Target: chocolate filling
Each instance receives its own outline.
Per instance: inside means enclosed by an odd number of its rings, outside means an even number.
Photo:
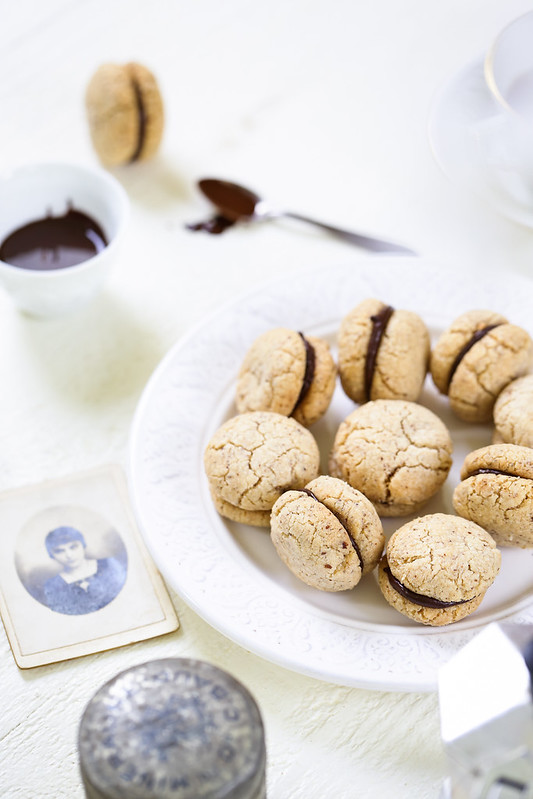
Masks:
[[[502,470],[495,469],[489,468],[480,468],[467,475],[470,477],[476,476],[480,474],[497,474],[507,476],[516,477],[520,477],[514,473]]]
[[[306,360],[302,386],[298,398],[289,416],[293,416],[296,411],[305,398],[310,388],[314,378],[315,373],[316,359],[315,351],[311,344],[307,340],[301,332],[298,332],[304,344]]]
[[[392,573],[388,565],[384,570],[387,575],[390,584],[392,588],[409,601],[420,606],[435,609],[442,609],[462,604],[471,601],[471,599],[447,602],[413,592],[401,583]]]
[[[385,306],[376,314],[371,316],[372,327],[365,360],[364,385],[366,399],[370,401],[371,390],[376,364],[377,356],[382,339],[389,321],[395,309],[390,306]]]
[[[468,342],[460,349],[453,362],[448,376],[447,385],[449,391],[449,389],[454,375],[460,363],[471,348],[489,332],[500,325],[502,323],[497,323],[478,330],[474,333]]]
[[[362,556],[359,548],[355,540],[350,533],[347,527],[345,520],[339,515],[329,508],[316,497],[309,489],[304,488],[299,490],[307,494],[311,497],[316,501],[325,506],[337,519],[346,532],[354,549],[359,560],[361,571],[363,571],[364,566]]]
[[[131,77],[131,81],[135,96],[139,122],[139,127],[136,147],[129,161],[133,162],[139,159],[144,145],[146,134],[147,118],[141,90],[138,81]]]

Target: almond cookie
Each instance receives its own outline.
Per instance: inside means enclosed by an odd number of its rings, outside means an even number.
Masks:
[[[291,416],[306,427],[316,422],[326,411],[331,401],[335,387],[336,375],[336,366],[327,343],[321,339],[284,328],[277,328],[266,332],[257,338],[245,356],[239,373],[236,391],[236,404],[238,412],[265,410]]]
[[[493,415],[495,427],[495,433],[498,437],[498,442],[515,444],[528,447],[533,447],[533,375],[527,375],[511,382],[501,393],[495,403]]]
[[[257,526],[268,526],[272,506],[281,494],[291,488],[302,488],[311,480],[318,476],[320,456],[317,443],[310,432],[293,419],[271,412],[249,412],[231,418],[219,428],[209,442],[204,455],[204,465],[210,488],[218,512],[229,519]]]
[[[320,476],[300,490],[291,490],[283,494],[273,506],[271,517],[271,538],[278,554],[294,575],[310,586],[329,592],[351,589],[358,584],[362,576],[375,568],[383,551],[385,539],[381,522],[373,506],[366,497],[343,481],[329,476]]]
[[[459,418],[471,422],[485,422],[491,420],[495,401],[499,394],[511,381],[527,372],[533,358],[533,343],[527,331],[508,322],[504,316],[487,310],[473,310],[463,314],[456,319],[448,330],[443,333],[431,353],[430,368],[434,383],[441,393],[448,395],[452,409]]]
[[[107,63],[100,66],[91,78],[86,91],[86,107],[90,133],[93,145],[102,163],[107,166],[111,166],[150,158],[158,149],[162,136],[164,124],[164,112],[163,103],[156,79],[152,72],[139,63],[132,62],[124,65]]]
[[[430,349],[429,333],[423,320],[413,312],[395,309],[376,299],[366,299],[354,308],[341,322],[338,339],[339,372],[342,386],[346,394],[357,403],[380,399],[396,399],[415,401],[420,395],[427,372]]]
[[[438,513],[417,518],[407,523],[394,532],[387,545],[386,553],[379,564],[378,577],[379,586],[386,601],[399,612],[415,621],[428,625],[439,626],[460,620],[478,608],[486,592],[498,574],[501,562],[501,556],[492,537],[483,529],[477,525],[455,516]]]
[[[454,509],[461,516],[477,523],[491,533],[498,545],[524,548],[533,547],[533,452],[532,448],[509,444],[495,444],[475,450],[466,456],[461,472],[461,481],[454,491],[453,500]]]
[[[437,492],[446,479],[451,465],[452,442],[449,432],[441,420],[430,410],[415,403],[398,400],[374,400],[356,408],[340,425],[335,438],[329,461],[329,474],[344,480],[364,494],[374,505],[380,516],[401,516],[416,512]]]

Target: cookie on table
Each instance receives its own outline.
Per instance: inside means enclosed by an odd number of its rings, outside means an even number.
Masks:
[[[461,481],[454,491],[453,503],[456,513],[479,524],[491,534],[498,545],[525,548],[533,547],[533,449],[511,444],[493,444],[468,453],[461,470]]]
[[[379,587],[386,601],[399,612],[413,620],[427,625],[440,626],[460,620],[478,608],[487,590],[494,581],[500,569],[501,555],[492,537],[481,526],[452,515],[438,513],[419,517],[407,523],[394,532],[388,542],[386,552],[379,565],[378,574]]]
[[[495,436],[494,443],[509,443],[533,448],[533,375],[526,375],[511,382],[499,395],[494,406],[493,416],[495,427]]]
[[[309,431],[293,419],[271,412],[249,412],[233,417],[220,426],[207,445],[204,455],[204,465],[215,507],[222,516],[232,520],[256,526],[268,527],[272,506],[281,494],[291,488],[302,488],[311,480],[318,476],[320,456],[317,443]]]
[[[527,372],[533,359],[533,343],[527,331],[520,327],[509,323],[503,315],[487,310],[471,310],[459,316],[441,336],[432,351],[430,359],[430,370],[434,382],[440,393],[448,395],[451,408],[460,419],[470,422],[486,422],[491,420],[496,398],[511,381]]]
[[[307,584],[318,589],[331,592],[351,589],[358,584],[362,576],[372,571],[379,561],[385,545],[385,539],[381,522],[373,506],[366,497],[343,481],[330,476],[320,476],[299,490],[290,490],[282,495],[273,506],[271,517],[271,536],[274,546],[280,557],[294,575]]]
[[[329,461],[329,474],[344,480],[364,494],[374,505],[380,516],[401,516],[418,512],[439,489],[446,479],[451,466],[452,442],[449,432],[444,424],[432,411],[416,403],[397,400],[374,400],[359,406],[341,423],[335,437]]]
[[[93,75],[87,87],[85,100],[90,133],[93,145],[102,163],[107,167],[150,158],[155,154],[161,142],[164,125],[164,106],[156,78],[148,68],[136,62],[131,62],[123,65],[108,63],[101,65]]]
[[[287,328],[277,328],[268,331],[258,337],[247,352],[239,373],[236,390],[236,408],[240,412],[265,410],[291,416],[307,428],[323,416],[330,404],[335,387],[337,369],[327,342],[319,338],[303,334]]]
[[[427,372],[430,350],[430,338],[426,325],[418,315],[410,311],[394,309],[378,299],[369,298],[360,303],[342,319],[338,337],[338,361],[341,384],[346,394],[357,403],[380,399],[396,399],[416,401],[420,395]]]

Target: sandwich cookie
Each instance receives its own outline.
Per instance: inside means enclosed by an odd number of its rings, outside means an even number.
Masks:
[[[451,465],[452,442],[448,430],[440,419],[428,409],[415,403],[398,400],[374,400],[359,406],[341,423],[335,437],[329,461],[329,474],[344,480],[364,494],[374,505],[380,516],[402,516],[417,512],[439,489],[446,479]]]
[[[300,490],[291,490],[283,494],[273,505],[271,517],[271,537],[275,548],[280,557],[294,575],[308,585],[329,592],[350,590],[358,584],[362,576],[372,571],[376,566],[384,549],[385,539],[381,522],[373,506],[366,497],[343,481],[329,476],[320,476]]]
[[[398,310],[376,299],[366,299],[354,308],[341,322],[338,338],[338,358],[341,383],[346,394],[357,403],[383,398],[416,401],[420,395],[427,371],[430,349],[430,339],[426,325],[418,315],[410,311]]]
[[[245,356],[239,373],[236,390],[236,405],[239,413],[250,411],[271,411],[292,417],[307,428],[324,415],[332,399],[336,380],[336,366],[327,343],[319,338],[284,328],[277,328],[266,332],[257,338]]]
[[[156,79],[152,72],[139,63],[132,62],[124,65],[108,63],[101,65],[91,78],[86,91],[86,109],[92,143],[102,163],[107,167],[147,159],[153,156],[159,147],[164,128],[164,112],[163,103]]]
[[[215,507],[221,515],[234,521],[268,528],[271,508],[280,495],[291,488],[302,488],[311,480],[318,476],[320,456],[317,443],[309,431],[293,419],[271,412],[249,412],[231,418],[218,429],[209,442],[204,455],[204,465]]]
[[[501,393],[495,403],[493,414],[495,429],[494,443],[509,443],[533,448],[533,375],[526,375],[511,382]]]
[[[454,509],[461,516],[477,523],[491,533],[498,545],[525,548],[533,547],[533,449],[511,444],[494,444],[474,451],[467,455],[461,470],[461,481],[454,491],[453,500]]]
[[[404,525],[394,532],[388,542],[386,552],[379,565],[378,574],[379,587],[386,601],[399,612],[413,620],[428,625],[439,626],[460,620],[478,608],[500,569],[501,555],[492,537],[483,529],[477,525],[455,516],[438,513],[420,517]]]
[[[495,400],[501,392],[512,380],[527,373],[533,357],[533,343],[527,331],[510,323],[502,315],[486,310],[473,310],[460,315],[441,336],[433,349],[430,359],[430,370],[434,382],[440,393],[448,395],[452,409],[457,416],[465,421],[477,423],[491,421]]]

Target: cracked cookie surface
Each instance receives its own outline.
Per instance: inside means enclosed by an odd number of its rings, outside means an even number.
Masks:
[[[271,522],[271,536],[274,546],[280,557],[295,576],[310,586],[326,591],[339,591],[351,589],[358,584],[362,576],[375,568],[383,551],[385,539],[381,522],[373,506],[365,496],[341,480],[330,476],[321,476],[306,485],[304,491],[288,491],[277,500],[272,509]]]
[[[380,516],[401,516],[418,511],[438,490],[445,481],[451,466],[452,441],[446,426],[432,411],[418,404],[399,400],[375,400],[356,408],[340,425],[335,438],[329,461],[329,474],[344,480],[364,494],[374,505]]]
[[[307,427],[319,420],[329,407],[335,387],[337,369],[327,342],[315,336],[304,335],[287,328],[276,328],[266,332],[257,338],[246,354],[239,372],[236,390],[236,407],[239,412],[264,410],[275,412],[292,417]]]
[[[532,448],[509,444],[494,444],[474,451],[467,456],[461,470],[461,481],[454,491],[453,498],[454,509],[461,516],[477,523],[490,532],[497,544],[522,548],[533,548],[533,452]]]
[[[236,520],[268,526],[264,512],[269,512],[277,498],[285,491],[293,487],[300,488],[318,475],[320,458],[318,446],[312,434],[295,420],[279,414],[270,412],[249,412],[231,418],[218,429],[211,439],[204,454],[204,466],[212,494],[216,499],[215,503],[220,513]],[[243,512],[261,513],[243,518]],[[228,509],[224,503],[232,507]]]
[[[430,348],[429,333],[423,320],[414,312],[390,308],[391,313],[379,342],[373,363],[371,378],[367,380],[366,372],[369,349],[375,347],[372,337],[374,324],[372,318],[381,313],[388,307],[381,300],[370,298],[360,303],[342,319],[338,336],[338,358],[341,383],[346,394],[356,402],[360,403],[381,398],[415,401],[420,395],[427,371]]]
[[[457,416],[465,421],[484,422],[491,420],[495,402],[499,394],[511,381],[527,372],[530,367],[533,356],[533,343],[528,333],[522,328],[512,324],[500,314],[485,310],[473,310],[460,315],[441,336],[432,351],[430,359],[430,369],[434,383],[440,392],[448,395],[451,408]]]
[[[501,393],[495,403],[493,415],[496,432],[500,442],[515,444],[528,447],[533,447],[533,375],[526,375],[511,382]]]
[[[379,564],[378,577],[379,586],[387,602],[401,613],[418,622],[429,625],[440,626],[456,621],[472,613],[480,604],[486,592],[498,574],[501,562],[501,555],[492,537],[479,525],[452,515],[438,513],[420,517],[407,523],[394,532],[388,542],[386,553]]]

